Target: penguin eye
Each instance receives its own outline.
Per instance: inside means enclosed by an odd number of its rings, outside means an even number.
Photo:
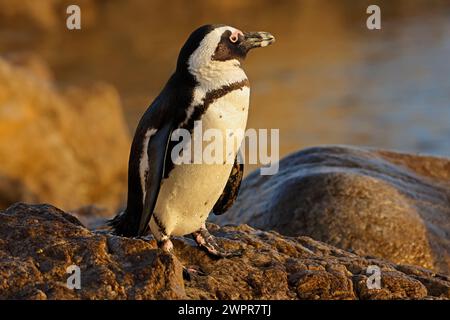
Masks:
[[[236,43],[239,39],[238,35],[236,34],[232,34],[229,38],[229,39],[232,43]]]

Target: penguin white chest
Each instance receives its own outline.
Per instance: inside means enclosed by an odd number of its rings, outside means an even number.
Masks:
[[[196,231],[203,225],[216,202],[221,195],[229,178],[233,164],[229,161],[225,163],[227,157],[234,160],[242,141],[242,133],[245,129],[247,120],[249,101],[249,87],[242,88],[231,91],[209,104],[206,111],[200,119],[204,135],[201,137],[202,141],[198,141],[198,136],[192,135],[192,139],[187,148],[193,149],[192,144],[200,143],[204,151],[211,143],[206,136],[209,129],[214,129],[216,138],[219,132],[223,141],[215,146],[222,145],[222,159],[212,164],[205,163],[205,159],[201,164],[176,164],[169,174],[168,178],[163,181],[158,197],[155,209],[153,214],[165,228],[164,232],[168,235],[180,236]],[[157,239],[160,228],[153,217],[150,222],[150,228]],[[234,143],[227,145],[226,140],[234,137]]]

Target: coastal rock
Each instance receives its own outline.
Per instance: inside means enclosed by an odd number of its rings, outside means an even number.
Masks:
[[[388,259],[394,262],[419,265],[436,271],[450,273],[450,159],[401,153],[376,149],[341,146],[326,146],[303,150],[281,159],[279,172],[271,176],[262,176],[257,169],[243,181],[238,199],[232,208],[225,215],[212,217],[213,222],[221,224],[238,224],[245,223],[259,229],[276,231],[288,236],[308,236],[346,250],[352,250],[356,253]]]
[[[243,256],[228,259],[214,259],[196,247],[191,239],[181,238],[174,239],[175,255],[168,255],[157,249],[155,241],[150,237],[142,239],[131,239],[114,236],[106,231],[89,231],[74,217],[50,205],[29,205],[18,203],[0,213],[0,299],[450,299],[450,278],[419,267],[396,264],[378,259],[365,258],[306,237],[287,237],[274,232],[256,230],[246,225],[220,228],[212,224],[208,226],[227,250],[244,249]],[[381,288],[369,289],[367,285],[367,268],[372,264],[381,269]],[[70,265],[77,265],[80,269],[81,289],[69,289],[66,284],[70,274],[66,272]],[[195,267],[204,273],[193,276],[189,282],[182,279],[182,265]]]
[[[7,299],[171,299],[185,297],[180,263],[171,256],[154,249],[146,241],[123,239],[118,237],[92,233],[83,227],[76,218],[54,207],[48,205],[32,206],[17,204],[0,214],[0,299]],[[70,265],[80,266],[81,289],[68,289],[66,285],[70,274],[66,272]]]
[[[95,85],[88,89],[70,87],[64,90],[60,89],[46,77],[40,77],[41,72],[28,71],[26,68],[12,65],[0,58],[0,193],[0,208],[5,208],[16,201],[50,202],[65,209],[72,209],[93,203],[106,208],[111,212],[121,204],[126,190],[127,160],[129,149],[129,133],[123,118],[118,94],[112,87],[101,84]]]

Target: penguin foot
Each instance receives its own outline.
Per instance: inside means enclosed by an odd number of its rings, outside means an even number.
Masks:
[[[207,274],[200,269],[201,268],[195,267],[189,267],[183,266],[183,278],[188,281],[191,281],[193,276],[204,276]]]
[[[222,258],[229,258],[237,256],[241,256],[243,254],[243,250],[232,251],[228,251],[219,246],[215,237],[209,233],[205,226],[200,229],[192,234],[193,238],[200,248],[204,249],[206,252],[215,257]]]
[[[183,270],[182,271],[184,280],[191,281],[192,277],[195,276],[204,276],[207,274],[204,272],[198,267],[193,266],[189,267],[183,266]],[[157,242],[159,248],[165,252],[171,254],[173,254],[173,244],[169,238],[165,239]]]
[[[162,240],[157,242],[158,247],[162,250],[168,253],[172,253],[173,251],[173,244],[169,238]]]

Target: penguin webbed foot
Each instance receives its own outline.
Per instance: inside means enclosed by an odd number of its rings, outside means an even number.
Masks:
[[[166,238],[166,239],[158,241],[157,242],[158,247],[162,250],[167,253],[173,253],[173,244],[169,238]]]
[[[209,254],[214,257],[221,258],[229,258],[243,255],[243,250],[229,251],[222,248],[217,242],[216,238],[210,234],[206,227],[202,227],[201,229],[191,234],[198,246],[204,250]]]
[[[204,276],[207,274],[201,270],[200,267],[191,266],[189,267],[183,266],[183,270],[182,271],[184,280],[191,281],[192,277],[195,276]],[[165,252],[171,254],[173,254],[173,244],[169,238],[165,239],[157,242],[159,248]]]
[[[183,278],[188,281],[191,281],[193,276],[204,276],[207,274],[198,267],[191,266],[189,267],[183,266]]]

